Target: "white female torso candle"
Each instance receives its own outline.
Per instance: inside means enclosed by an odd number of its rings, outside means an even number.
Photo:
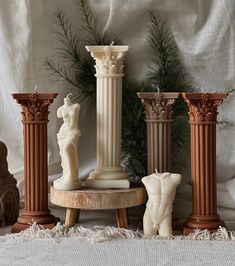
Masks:
[[[58,118],[63,118],[64,123],[61,127],[57,135],[61,158],[62,160],[61,164],[63,171],[63,176],[60,178],[54,181],[54,185],[55,189],[64,190],[70,190],[77,189],[81,187],[81,183],[78,176],[78,162],[77,147],[79,138],[81,134],[78,123],[79,119],[80,105],[78,104],[73,104],[68,96],[64,100],[64,105],[57,110],[57,114]]]

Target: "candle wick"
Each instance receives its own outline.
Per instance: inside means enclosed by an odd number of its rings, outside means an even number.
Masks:
[[[202,86],[201,88],[201,92],[203,93],[204,92],[204,88]]]
[[[113,40],[110,45],[111,46],[113,46],[114,42]]]
[[[159,174],[156,168],[155,169],[155,173],[158,175]]]
[[[157,92],[160,93],[160,89],[158,85],[157,88]]]
[[[72,93],[68,93],[70,94],[67,94],[66,98],[70,98],[72,95]]]
[[[37,88],[38,88],[37,84],[35,84],[35,88],[34,92],[37,93]]]

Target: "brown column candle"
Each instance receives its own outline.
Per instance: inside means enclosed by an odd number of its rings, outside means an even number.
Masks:
[[[191,133],[191,165],[192,187],[192,216],[185,222],[183,233],[188,234],[197,228],[202,229],[207,229],[211,231],[216,231],[219,226],[224,226],[224,222],[222,221],[217,213],[217,202],[216,179],[216,137],[217,107],[222,104],[223,100],[227,97],[227,93],[182,93],[183,97],[187,103],[189,108],[189,113]]]
[[[48,159],[47,130],[48,116],[49,112],[48,109],[53,100],[58,95],[55,93],[15,93],[11,95],[22,107],[22,118],[24,134],[24,168],[25,208],[18,218],[16,224],[13,225],[12,232],[15,233],[28,228],[33,221],[47,228],[52,228],[56,221],[55,217],[51,215],[48,209]]]
[[[156,168],[159,173],[170,172],[171,166],[171,124],[172,120],[173,106],[175,102],[179,95],[179,93],[166,93],[144,92],[138,92],[137,94],[141,99],[144,104],[145,108],[145,112],[147,132],[147,174],[154,173]]]

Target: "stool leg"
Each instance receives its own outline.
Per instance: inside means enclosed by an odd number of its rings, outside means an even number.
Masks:
[[[116,209],[116,215],[117,223],[117,227],[122,228],[126,228],[128,227],[127,212],[126,208],[122,208],[120,209]]]
[[[78,209],[67,208],[66,213],[65,223],[65,227],[71,227],[75,225],[78,213]]]
[[[80,209],[77,209],[76,221],[75,222],[79,223],[80,215]]]

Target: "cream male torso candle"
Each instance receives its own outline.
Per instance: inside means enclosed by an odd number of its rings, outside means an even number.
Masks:
[[[177,187],[181,181],[182,178],[180,174],[166,172],[164,173],[154,173],[148,176],[143,177],[142,180],[146,188],[148,195],[148,200],[146,206],[146,210],[143,219],[143,224],[144,234],[149,235],[155,235],[158,233],[162,236],[168,236],[172,235],[172,217],[173,203]]]

